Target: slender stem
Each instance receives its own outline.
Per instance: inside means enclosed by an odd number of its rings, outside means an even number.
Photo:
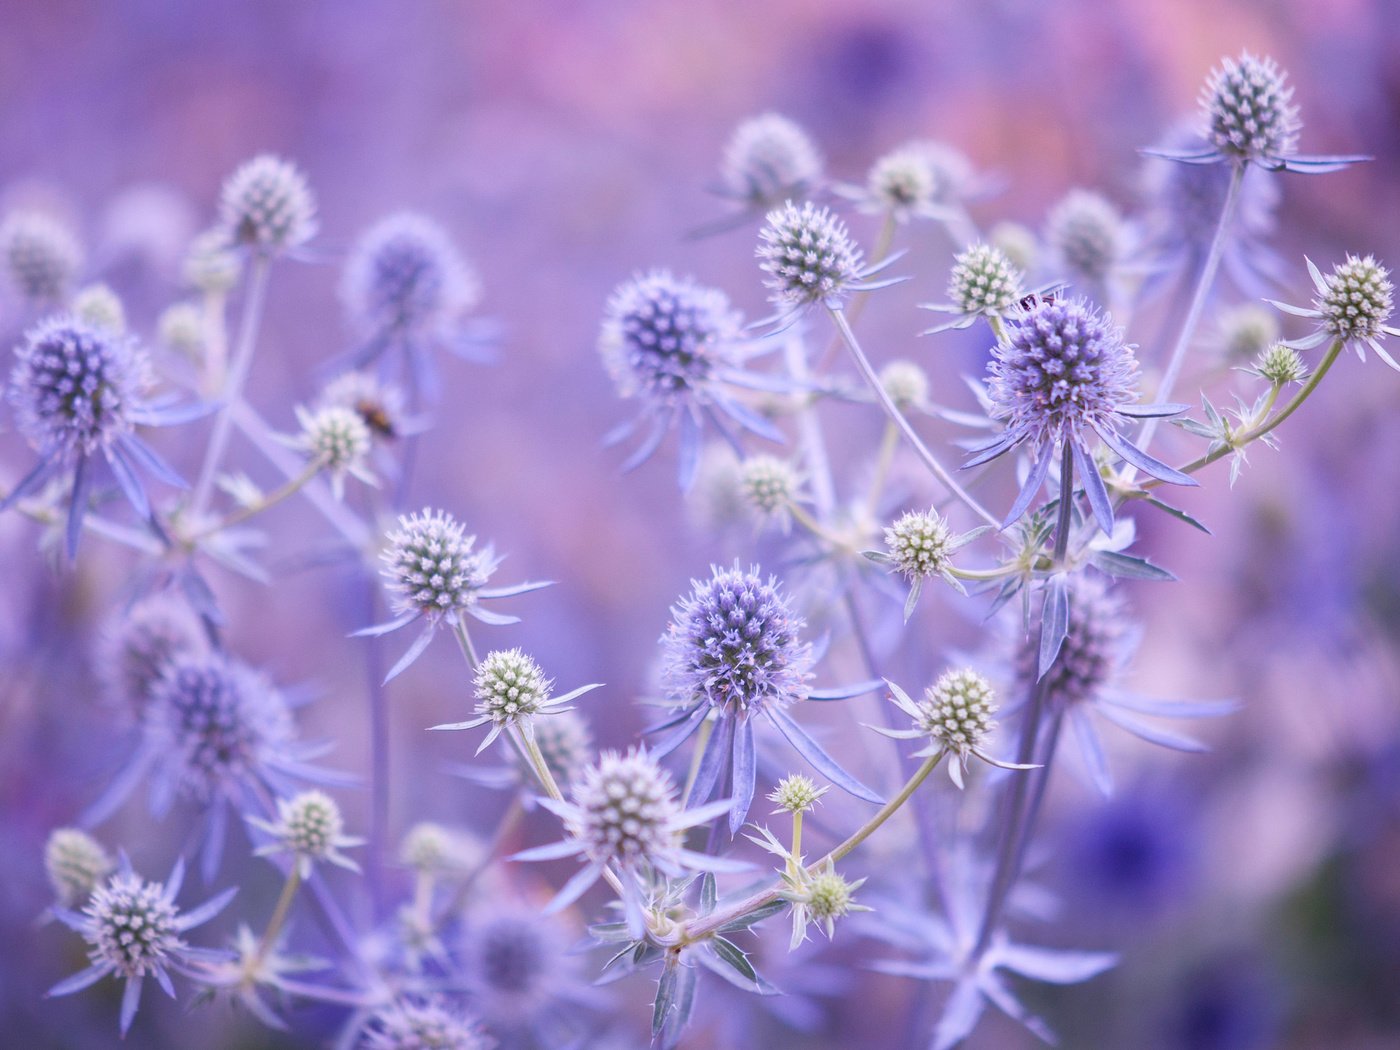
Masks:
[[[165,552],[165,547],[150,534],[111,521],[95,514],[90,513],[83,516],[83,528],[105,538],[146,554],[158,556]],[[41,525],[52,526],[63,520],[51,508],[33,505],[26,501],[22,501],[15,507],[23,516]]]
[[[899,430],[892,421],[886,423],[877,455],[875,468],[866,497],[866,505],[868,512],[872,517],[877,513],[880,499],[883,493],[885,484],[899,438]]]
[[[818,521],[801,506],[794,501],[788,500],[786,509],[793,519],[819,539],[836,549],[850,551],[850,546],[848,541],[829,530]]]
[[[896,425],[927,467],[951,493],[985,522],[997,527],[1001,523],[963,489],[926,446],[890,397],[867,358],[841,309],[829,306],[828,311],[836,327],[867,383],[891,420]]]
[[[1243,163],[1235,163],[1232,167],[1230,179],[1222,209],[1187,312],[1154,400],[1159,403],[1168,401],[1175,387],[1216,275],[1237,206],[1246,167]],[[1154,417],[1147,420],[1135,444],[1146,453],[1162,417]],[[1129,478],[1134,473],[1130,467]]]
[[[364,654],[370,721],[370,782],[371,804],[367,874],[372,906],[376,919],[382,919],[386,909],[385,863],[388,847],[390,790],[389,722],[387,696],[384,680],[382,636],[374,636],[367,639]],[[367,623],[377,622],[377,587],[373,579],[363,580]]]
[[[474,671],[479,667],[480,661],[465,624],[459,618],[453,627],[453,632],[470,667]]]
[[[299,858],[294,857],[281,892],[258,945],[255,956],[255,962],[260,964],[266,959],[289,913],[291,904],[301,883],[300,865]]]
[[[221,520],[197,531],[189,537],[188,542],[194,544],[253,518],[293,495],[306,486],[321,470],[324,461],[313,458],[301,473],[288,480],[277,489],[254,502],[231,513]]]
[[[864,825],[838,846],[818,860],[807,866],[807,870],[814,874],[829,861],[833,863],[845,857],[877,830],[904,804],[942,759],[943,751],[927,758],[895,797],[890,800]],[[730,907],[697,917],[685,927],[681,939],[682,943],[691,943],[705,939],[726,924],[778,899],[784,884],[780,882],[764,890],[759,891]]]
[[[886,213],[870,256],[872,266],[877,266],[887,258],[892,247],[898,224],[892,210]],[[818,363],[818,372],[824,372],[829,368],[838,352],[841,344],[841,339],[838,334],[830,340]],[[851,323],[854,324],[862,314],[871,293],[865,291],[856,293],[851,299],[847,308]]]
[[[811,395],[805,392],[800,395],[802,399],[797,415],[798,436],[802,447],[804,460],[811,479],[815,504],[822,517],[829,517],[836,504],[834,481],[824,437]],[[806,358],[806,347],[795,325],[784,342],[784,359],[790,378],[801,391],[811,378]]]
[[[192,498],[194,517],[198,518],[207,506],[215,476],[226,451],[232,423],[231,413],[232,405],[240,399],[249,372],[256,345],[258,329],[262,316],[271,258],[261,254],[254,257],[241,318],[238,338],[231,367],[222,385],[223,404],[216,415],[210,440]]]
[[[801,810],[793,810],[792,817],[791,855],[800,860],[801,853],[803,822],[803,814]]]
[[[1059,505],[1059,520],[1057,525],[1053,555],[1054,566],[1063,567],[1067,553],[1071,527],[1071,519],[1070,510],[1072,506],[1074,490],[1073,481],[1073,448],[1070,439],[1066,438],[1062,443],[1062,454]]]

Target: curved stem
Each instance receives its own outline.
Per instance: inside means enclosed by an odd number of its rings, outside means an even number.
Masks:
[[[1230,180],[1219,218],[1186,315],[1154,400],[1159,403],[1168,401],[1184,364],[1185,358],[1216,275],[1237,205],[1246,167],[1243,163],[1235,163],[1232,167]],[[1146,422],[1136,444],[1146,453],[1162,417],[1153,417]],[[1127,475],[1132,478],[1133,474],[1131,467]]]
[[[189,537],[188,543],[197,543],[248,520],[267,510],[298,492],[318,474],[323,464],[321,459],[312,459],[301,473],[290,479],[277,489],[251,504],[240,508],[219,521],[199,530]]]
[[[232,422],[232,405],[240,399],[252,362],[264,303],[271,259],[264,255],[257,255],[253,260],[233,360],[221,392],[224,403],[216,415],[210,440],[192,498],[191,505],[196,518],[205,510],[212,491],[213,481],[227,448]]]
[[[300,866],[298,859],[294,858],[291,864],[281,892],[265,929],[259,941],[255,956],[255,962],[259,964],[265,960],[282,928],[289,913],[291,904],[301,883]]]
[[[479,667],[480,661],[474,645],[471,639],[465,624],[459,618],[453,626],[453,633],[459,643],[459,647],[473,672]]]
[[[384,683],[382,639],[379,635],[368,638],[364,656],[370,720],[370,780],[371,806],[367,873],[372,906],[377,919],[382,919],[386,908],[384,867],[388,844],[390,779],[389,729],[387,693]],[[364,622],[377,623],[377,587],[373,579],[364,579],[366,615]]]
[[[950,492],[986,523],[999,528],[1000,522],[963,489],[926,446],[890,397],[863,351],[841,308],[828,306],[828,313],[870,388],[892,422],[896,425],[927,467]]]

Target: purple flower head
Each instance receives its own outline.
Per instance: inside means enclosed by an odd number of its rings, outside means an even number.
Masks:
[[[221,229],[227,241],[269,256],[297,249],[316,233],[315,200],[303,174],[290,162],[269,154],[262,154],[244,163],[226,181],[221,191],[220,210]]]
[[[166,592],[146,598],[115,613],[104,627],[96,656],[96,672],[108,698],[121,704],[138,717],[143,714],[167,664],[176,656],[205,653],[209,644],[197,618],[186,603]]]
[[[1018,316],[1008,319],[1005,338],[992,351],[987,388],[993,419],[1004,422],[1004,433],[978,447],[965,467],[984,463],[1020,445],[1027,445],[1036,462],[1005,524],[1009,525],[1023,514],[1048,473],[1055,448],[1070,448],[1096,518],[1106,533],[1112,531],[1112,510],[1102,478],[1086,444],[1094,433],[1125,461],[1159,479],[1194,486],[1194,480],[1143,453],[1117,432],[1124,417],[1176,414],[1184,406],[1136,404],[1137,362],[1131,347],[1124,341],[1122,330],[1084,299],[1037,298]]]
[[[66,226],[41,211],[20,211],[7,216],[0,226],[0,254],[10,282],[25,299],[35,303],[57,303],[63,300],[81,263],[82,251],[78,241]]]
[[[1339,340],[1352,346],[1364,362],[1366,346],[1370,348],[1391,367],[1400,372],[1400,363],[1381,345],[1385,336],[1400,336],[1400,330],[1389,324],[1394,306],[1394,289],[1389,270],[1371,255],[1361,257],[1349,254],[1343,263],[1335,265],[1331,273],[1325,276],[1310,259],[1306,260],[1316,293],[1311,310],[1271,300],[1275,306],[1289,313],[1315,320],[1318,328],[1310,335],[1285,344],[1299,350],[1311,349],[1330,340]]]
[[[342,299],[355,322],[368,334],[379,337],[392,332],[398,337],[439,336],[478,301],[481,292],[476,276],[441,227],[422,215],[405,212],[381,220],[360,237],[347,263],[342,282]]]
[[[120,1030],[124,1037],[138,1009],[144,978],[153,976],[168,995],[175,995],[168,969],[193,976],[191,965],[221,956],[217,953],[190,947],[180,935],[216,916],[237,891],[229,889],[192,911],[181,912],[175,904],[184,876],[183,862],[178,862],[165,884],[146,880],[134,873],[124,856],[120,870],[94,890],[81,914],[58,908],[54,914],[66,925],[82,935],[88,943],[90,967],[50,988],[49,996],[61,996],[83,990],[109,974],[126,981],[121,1005]]]
[[[844,222],[828,209],[807,202],[799,206],[790,201],[768,214],[756,253],[773,301],[782,305],[799,307],[819,302],[839,304],[848,292],[866,276],[862,252],[852,239]]]
[[[496,1044],[482,1033],[472,1018],[437,1001],[418,1002],[403,1000],[383,1009],[374,1015],[359,1045],[360,1050],[479,1050],[488,1050]]]
[[[769,207],[790,196],[800,196],[815,187],[821,181],[823,166],[822,157],[806,132],[790,119],[775,113],[767,113],[744,121],[736,127],[724,150],[721,193],[752,209]]]
[[[614,291],[606,307],[599,343],[600,354],[622,397],[642,399],[642,416],[618,429],[608,440],[610,444],[628,437],[640,423],[649,423],[649,434],[622,468],[627,472],[648,459],[674,424],[680,429],[679,477],[682,488],[690,488],[699,465],[702,420],[706,419],[733,442],[724,419],[767,439],[782,442],[782,434],[773,425],[733,396],[732,388],[748,388],[761,382],[743,370],[744,360],[756,349],[742,340],[742,318],[722,292],[660,269],[631,277]]]

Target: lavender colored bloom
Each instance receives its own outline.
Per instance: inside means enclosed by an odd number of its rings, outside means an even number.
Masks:
[[[1106,796],[1112,792],[1112,779],[1093,714],[1152,744],[1187,752],[1204,752],[1206,746],[1191,737],[1143,720],[1140,715],[1169,718],[1218,718],[1238,709],[1234,701],[1170,701],[1144,697],[1123,689],[1121,679],[1136,648],[1139,633],[1121,597],[1096,576],[1080,572],[1067,577],[1069,611],[1066,632],[1057,657],[1040,682],[1048,705],[1066,719],[1092,783]],[[1027,696],[1039,676],[1040,660],[1039,630],[1034,622],[1029,633],[1019,626],[1015,630],[1015,691]]]
[[[138,718],[142,716],[167,664],[177,656],[201,655],[207,651],[208,640],[197,618],[186,603],[167,593],[159,593],[118,610],[103,627],[95,662],[97,675],[109,699],[122,705]]]
[[[879,683],[869,682],[845,689],[815,691],[810,688],[812,648],[799,637],[804,623],[772,577],[765,581],[757,568],[748,571],[713,567],[710,580],[692,580],[692,592],[672,608],[673,620],[663,637],[665,690],[679,712],[653,729],[669,730],[654,749],[654,755],[669,754],[711,717],[715,719],[690,792],[691,803],[706,801],[723,783],[732,783],[733,797],[729,818],[731,834],[743,824],[756,788],[755,719],[765,717],[808,762],[843,789],[867,801],[880,802],[879,796],[846,772],[786,712],[793,703],[810,699],[838,699],[873,690]]]
[[[735,397],[735,391],[765,384],[744,369],[745,359],[761,348],[743,340],[741,316],[722,292],[660,270],[632,277],[617,288],[607,304],[599,342],[600,354],[622,397],[642,400],[640,417],[615,430],[606,440],[609,445],[625,439],[644,423],[648,434],[622,468],[630,472],[651,456],[672,427],[678,427],[680,440],[678,475],[682,489],[690,488],[698,468],[703,422],[707,421],[737,447],[726,420],[767,439],[782,442],[782,432]]]
[[[0,511],[33,493],[63,469],[72,466],[73,476],[66,533],[68,557],[76,554],[81,527],[94,491],[94,457],[100,453],[135,512],[155,528],[151,506],[137,474],[143,472],[180,487],[184,483],[134,431],[137,425],[167,425],[186,421],[202,410],[179,409],[145,399],[152,372],[145,352],[131,338],[92,325],[69,315],[58,315],[34,325],[17,351],[8,394],[21,432],[39,454],[41,460],[0,503]]]
[[[270,154],[262,154],[244,163],[229,176],[221,190],[220,209],[221,230],[228,243],[249,248],[258,253],[269,256],[286,253],[300,247],[316,233],[315,201],[304,176],[293,164]]]
[[[684,830],[711,820],[730,809],[728,798],[693,810],[682,809],[673,780],[644,749],[635,748],[624,754],[604,751],[596,764],[584,770],[567,804],[544,798],[540,803],[564,820],[568,837],[564,842],[522,851],[515,860],[547,860],[573,856],[582,858],[586,864],[557,894],[545,911],[556,912],[580,897],[612,866],[619,873],[627,925],[633,936],[640,939],[645,929],[644,911],[658,877],[682,877],[686,871],[742,871],[742,865],[685,849],[682,844]]]
[[[1117,430],[1125,419],[1177,414],[1186,406],[1136,404],[1137,361],[1121,330],[1085,300],[1035,299],[1026,310],[1009,320],[1006,338],[993,348],[987,385],[992,417],[1005,425],[1001,434],[976,446],[965,468],[987,462],[1023,444],[1028,445],[1034,464],[1003,527],[1019,520],[1046,479],[1057,448],[1070,450],[1095,518],[1106,534],[1113,530],[1113,510],[1104,482],[1087,443],[1094,433],[1127,463],[1163,481],[1194,487],[1195,480],[1144,453]]]
[[[1368,346],[1392,368],[1400,372],[1400,365],[1383,347],[1381,341],[1387,335],[1400,336],[1400,330],[1388,324],[1394,307],[1394,287],[1388,270],[1371,255],[1363,257],[1348,255],[1344,262],[1335,266],[1332,273],[1324,276],[1311,260],[1306,260],[1316,293],[1311,310],[1271,300],[1274,305],[1285,312],[1318,321],[1317,331],[1307,337],[1289,341],[1287,345],[1299,350],[1311,349],[1329,340],[1336,339],[1352,346],[1363,361]]]
[[[868,279],[893,261],[892,257],[873,267],[865,266],[862,251],[851,238],[845,223],[828,209],[807,202],[799,206],[790,201],[768,214],[756,252],[761,268],[769,276],[764,280],[771,292],[770,300],[791,312],[819,303],[837,310],[849,293],[883,287],[893,281],[872,282]]]
[[[1238,59],[1224,58],[1205,83],[1200,99],[1207,147],[1190,149],[1151,149],[1148,154],[1191,164],[1211,164],[1225,162],[1235,165],[1253,164],[1270,171],[1285,170],[1300,173],[1323,173],[1339,170],[1355,162],[1370,159],[1363,156],[1298,156],[1299,109],[1292,101],[1292,88],[1286,84],[1286,75],[1270,57],[1257,57],[1245,50]]]
[[[66,226],[42,212],[21,211],[8,215],[0,226],[0,251],[10,282],[25,299],[33,303],[54,304],[63,300],[81,263],[82,252],[80,244]]]
[[[770,207],[787,198],[804,196],[820,183],[823,168],[822,157],[806,132],[790,119],[775,113],[767,113],[744,121],[735,129],[724,150],[721,193],[752,210]]]
[[[490,1050],[496,1043],[482,1033],[474,1018],[437,1001],[423,1001],[402,1000],[377,1012],[371,1020],[358,1050],[477,1050]]]
[[[921,309],[955,315],[953,321],[925,330],[921,335],[971,327],[979,317],[1000,318],[1014,313],[1024,293],[1024,275],[999,248],[983,244],[976,244],[959,253],[955,259],[948,286],[949,304],[920,304]]]
[[[45,869],[58,904],[64,907],[85,903],[114,867],[114,863],[103,846],[89,834],[77,828],[56,828],[47,838],[44,854]]]
[[[293,855],[294,863],[303,879],[309,878],[315,861],[323,861],[358,872],[356,863],[340,853],[340,849],[363,845],[365,840],[344,834],[344,823],[338,804],[329,796],[318,790],[302,791],[290,799],[277,799],[277,821],[271,822],[252,817],[248,818],[249,824],[271,836],[273,841],[255,850],[255,855],[265,856],[287,851]]]
[[[222,953],[190,947],[180,935],[216,916],[236,893],[236,888],[227,889],[201,906],[183,913],[174,904],[184,879],[184,862],[178,860],[165,884],[148,881],[134,873],[124,856],[119,871],[93,892],[81,915],[61,908],[54,914],[88,941],[91,966],[49,989],[50,997],[75,993],[110,975],[125,980],[119,1026],[124,1037],[139,1007],[144,978],[152,976],[172,999],[175,994],[169,970],[199,978],[195,965],[224,958]]]
[[[474,549],[475,539],[448,513],[425,508],[421,513],[399,517],[397,529],[389,533],[381,556],[395,618],[387,623],[357,631],[354,636],[377,636],[397,630],[421,618],[426,621],[423,631],[384,679],[392,680],[419,657],[443,624],[459,632],[465,631],[464,614],[490,626],[517,623],[519,618],[482,609],[480,602],[522,594],[551,585],[547,582],[530,582],[499,588],[485,587],[500,561],[491,546]]]

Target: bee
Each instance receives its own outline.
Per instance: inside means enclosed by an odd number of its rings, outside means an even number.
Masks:
[[[387,440],[393,440],[398,436],[391,417],[382,404],[367,398],[361,398],[355,404],[354,409],[373,433]]]

